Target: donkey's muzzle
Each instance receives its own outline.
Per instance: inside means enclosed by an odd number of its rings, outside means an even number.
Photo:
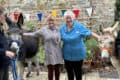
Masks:
[[[19,51],[19,44],[18,46],[17,42],[12,42],[10,48],[10,50],[17,54]]]

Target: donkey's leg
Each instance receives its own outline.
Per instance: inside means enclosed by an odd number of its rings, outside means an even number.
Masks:
[[[111,59],[112,64],[118,71],[120,68],[120,61],[114,56],[112,56]]]
[[[39,60],[40,56],[39,55],[41,54],[38,53],[32,58],[32,62],[36,63],[35,64],[35,68],[37,75],[41,74],[39,73],[40,67],[39,62],[40,64],[40,58]]]
[[[24,80],[24,66],[22,61],[18,61],[17,64],[17,68],[19,79],[20,80]]]
[[[39,57],[37,56],[35,56],[35,60],[36,68],[37,75],[41,74],[39,72],[40,68],[39,63]]]
[[[31,72],[32,62],[30,58],[28,61],[27,59],[28,67],[28,74],[27,72],[26,77],[30,77]]]

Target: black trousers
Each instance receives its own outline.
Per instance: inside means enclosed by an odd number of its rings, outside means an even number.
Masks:
[[[2,68],[0,68],[0,80],[8,80],[8,67],[6,66]]]
[[[55,64],[57,65],[50,65],[46,66],[48,67],[48,80],[53,80],[53,77],[55,73],[55,80],[59,80],[60,78],[60,71],[61,65],[59,64]]]
[[[82,68],[83,60],[77,61],[71,61],[65,60],[65,67],[67,72],[68,78],[68,80],[74,80],[74,75],[76,78],[76,80],[82,80]]]

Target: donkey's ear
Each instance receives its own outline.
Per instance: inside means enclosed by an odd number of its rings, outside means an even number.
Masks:
[[[7,15],[6,13],[5,18],[6,16],[5,20],[8,26],[11,27],[12,27],[13,23],[13,22]]]
[[[24,23],[24,18],[22,13],[19,14],[18,22],[17,23],[20,28],[21,28],[21,27]]]

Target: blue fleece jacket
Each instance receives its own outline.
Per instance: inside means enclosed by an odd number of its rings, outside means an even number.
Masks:
[[[73,21],[73,25],[70,31],[67,31],[67,27],[65,22],[60,28],[61,36],[61,38],[63,42],[62,50],[63,54],[63,58],[66,60],[73,61],[77,61],[85,59],[86,55],[86,51],[84,41],[83,43],[83,38],[88,36],[88,38],[91,34],[91,31],[84,26],[84,25],[77,21]]]

